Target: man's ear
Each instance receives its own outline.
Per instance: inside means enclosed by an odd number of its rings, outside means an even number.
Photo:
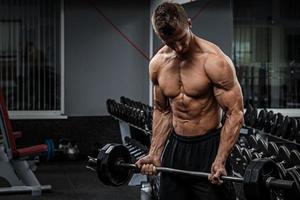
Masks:
[[[192,22],[190,18],[188,18],[188,24],[189,28],[192,28]]]

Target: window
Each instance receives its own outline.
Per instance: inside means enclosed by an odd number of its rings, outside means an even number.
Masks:
[[[61,111],[63,110],[62,87],[61,44],[61,0],[12,0],[10,1],[0,1],[0,86],[4,93],[7,106],[10,111],[22,112]]]
[[[300,15],[297,9],[300,5],[300,2],[295,0],[291,1],[283,1],[279,0],[275,1],[268,0],[264,1],[255,0],[251,1],[241,0],[233,0],[234,28],[234,36],[232,52],[233,58],[244,95],[245,103],[250,102],[261,108],[300,108],[300,89],[298,85],[300,81]]]

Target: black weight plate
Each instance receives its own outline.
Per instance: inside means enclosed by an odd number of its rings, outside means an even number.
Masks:
[[[290,167],[290,153],[289,149],[285,146],[280,146],[279,149],[277,160],[277,161],[281,161],[279,162],[283,161],[283,165],[287,168]]]
[[[113,100],[111,100],[110,103],[110,107],[111,113],[112,115],[116,115],[118,111],[117,112],[117,107],[115,106],[117,106],[115,101]]]
[[[254,152],[252,153],[253,159],[260,158],[261,158],[260,154],[256,152]]]
[[[280,174],[277,168],[276,163],[269,159],[254,159],[253,161],[249,163],[248,167],[246,169],[244,176],[244,184],[243,182],[244,193],[247,200],[270,200],[274,198],[275,193],[267,187],[266,182],[266,181],[269,177],[273,177],[276,179],[280,178]]]
[[[255,135],[250,135],[248,138],[248,142],[251,148],[257,149],[258,144],[257,146],[257,140]]]
[[[120,101],[122,104],[126,104],[126,97],[122,96],[120,97]]]
[[[290,154],[291,165],[294,166],[299,166],[300,168],[300,155],[299,151],[295,150],[292,150]]]
[[[106,153],[105,154],[106,150],[113,144],[107,144],[103,147],[102,147],[98,154],[97,159],[97,174],[99,179],[103,184],[107,185],[111,185],[111,182],[107,173],[106,174],[107,168],[106,170],[107,157],[108,157]]]
[[[231,158],[233,159],[240,158],[242,156],[242,152],[241,147],[237,144],[235,144],[231,152]]]
[[[246,111],[244,114],[244,122],[246,126],[250,126],[251,122],[250,123],[252,113],[253,111],[253,106],[251,104],[247,104]]]
[[[252,155],[250,151],[248,150],[250,149],[243,148],[242,151],[242,155],[246,158],[247,162],[245,163],[249,163],[252,159]]]
[[[280,132],[281,130],[280,136],[286,139],[289,138],[290,134],[290,118],[287,116],[286,116],[283,121],[283,125],[281,127]]]
[[[261,138],[259,138],[257,142],[258,146],[259,149],[263,152],[263,156],[265,157],[269,157],[270,155],[268,149],[268,145],[266,141]]]
[[[270,133],[272,125],[272,120],[274,113],[271,109],[267,114],[267,117],[265,119],[263,131],[267,133]]]
[[[295,182],[293,190],[289,190],[285,192],[285,199],[290,200],[299,199],[296,197],[299,197],[300,193],[300,176],[299,172],[295,169],[292,169],[288,171],[286,175],[286,180],[290,180]]]
[[[126,163],[132,163],[130,154],[128,150],[125,146],[118,144],[107,144],[100,150],[97,159],[97,171],[98,177],[104,184],[109,185],[118,186],[122,185],[127,182],[131,174],[131,172],[129,168],[121,167],[116,165],[117,161],[122,161]]]
[[[121,161],[125,163],[132,163],[131,158],[131,156],[127,148],[120,144],[116,144],[111,146],[106,150],[107,155],[109,156],[107,160],[109,169],[108,170],[110,178],[111,184],[111,185],[116,186],[120,186],[126,183],[129,179],[131,175],[131,171],[129,168],[121,167],[116,165],[117,162]]]
[[[278,113],[277,115],[278,117],[276,127],[276,131],[275,135],[277,136],[281,136],[281,129],[283,125],[284,117],[281,113]]]
[[[272,142],[268,142],[268,150],[270,153],[270,155],[275,157],[275,162],[277,160],[279,149],[276,143],[271,141]]]
[[[291,122],[290,120],[290,126],[289,130],[290,134],[288,138],[289,140],[293,141],[295,138],[296,133],[298,132],[298,127],[299,129],[298,124],[298,120],[294,118],[290,118]]]
[[[257,117],[258,113],[257,108],[253,108],[251,115],[249,115],[250,119],[249,117],[249,125],[250,127],[254,127],[257,120]]]
[[[106,102],[106,107],[109,114],[111,114],[110,103],[111,105],[110,100],[111,99],[107,99]]]
[[[265,126],[265,121],[267,117],[267,110],[263,109],[259,112],[255,125],[255,128],[259,130],[263,130],[264,124]]]
[[[278,118],[279,115],[278,114],[274,114],[271,120],[270,125],[270,133],[273,135],[277,134],[276,133],[277,128]]]
[[[300,118],[298,121],[299,126],[298,127],[298,131],[296,131],[294,138],[294,140],[298,143],[300,143]]]
[[[280,178],[283,179],[287,178],[286,177],[287,171],[285,167],[284,167],[282,163],[276,163],[278,169],[280,174]]]

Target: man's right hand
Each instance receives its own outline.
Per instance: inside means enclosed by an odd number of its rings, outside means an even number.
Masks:
[[[162,166],[161,165],[160,156],[159,156],[148,155],[140,159],[135,163],[138,167],[140,170],[141,168],[141,174],[146,175],[155,175],[156,173],[156,167]]]

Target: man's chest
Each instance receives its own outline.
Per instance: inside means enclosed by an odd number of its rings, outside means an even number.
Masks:
[[[200,59],[200,61],[187,61],[183,62],[173,61],[169,63],[162,67],[159,74],[158,81],[160,87],[165,95],[169,97],[175,97],[182,93],[189,96],[194,97],[199,97],[204,95],[208,93],[211,89],[211,85],[210,81],[207,76],[204,69],[203,63]]]

